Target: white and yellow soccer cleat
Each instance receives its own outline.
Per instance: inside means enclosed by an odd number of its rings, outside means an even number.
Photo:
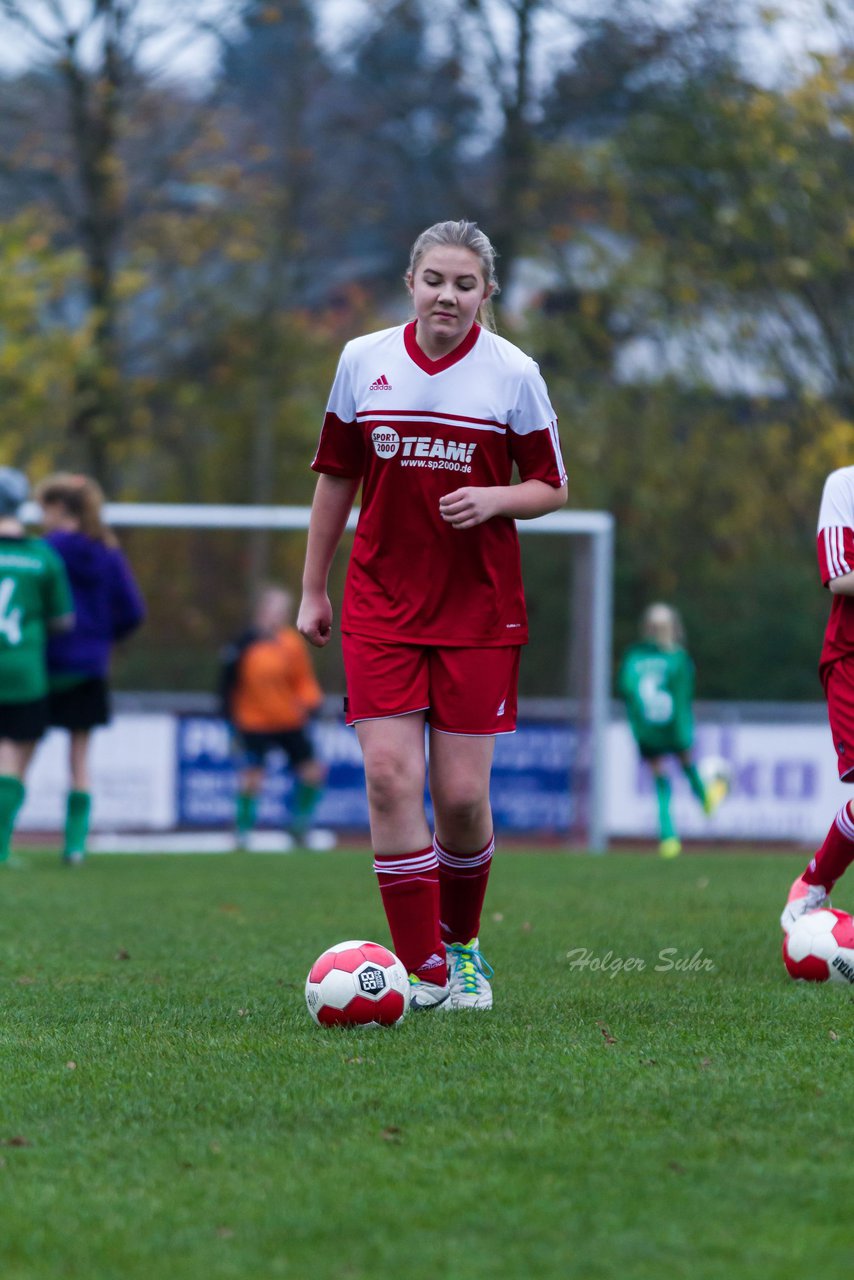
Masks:
[[[493,1008],[493,995],[489,980],[495,972],[479,951],[479,940],[475,938],[466,944],[458,943],[446,945],[446,954],[449,971],[450,995],[443,1008],[451,1010],[462,1009],[484,1010]]]
[[[409,976],[410,990],[410,1000],[409,1007],[411,1011],[421,1011],[444,1006],[449,999],[450,991],[449,982],[442,985],[435,984],[421,980],[412,972]]]

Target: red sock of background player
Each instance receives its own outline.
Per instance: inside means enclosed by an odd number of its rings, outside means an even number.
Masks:
[[[395,952],[409,973],[414,973],[422,980],[444,986],[447,980],[447,969],[439,926],[439,889],[437,856],[432,846],[412,853],[397,855],[376,854],[374,864]]]
[[[434,837],[434,846],[439,866],[439,910],[442,940],[449,944],[456,942],[467,943],[479,935],[481,915],[495,843],[493,835],[483,848],[469,853],[462,853],[444,848]]]
[[[803,880],[809,884],[819,884],[829,891],[854,859],[854,821],[848,801],[839,811],[822,846],[817,852],[803,875]]]

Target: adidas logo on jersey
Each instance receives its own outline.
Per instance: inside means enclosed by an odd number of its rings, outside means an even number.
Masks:
[[[377,391],[392,390],[392,386],[389,382],[385,374],[382,374],[376,381],[371,384],[368,391]]]

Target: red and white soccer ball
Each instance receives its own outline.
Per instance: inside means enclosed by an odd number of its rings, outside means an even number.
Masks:
[[[824,908],[807,912],[796,920],[783,941],[783,959],[790,976],[796,979],[818,982],[832,981],[854,985],[854,920],[848,913],[828,908]]]
[[[407,971],[396,955],[382,945],[368,941],[351,940],[339,943],[322,953],[312,966],[306,982],[305,995],[309,1012],[315,1022],[323,1026],[393,1026],[400,1022],[408,1011],[410,986]]]

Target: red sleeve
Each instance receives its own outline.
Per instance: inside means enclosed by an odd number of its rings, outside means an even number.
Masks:
[[[555,488],[559,488],[565,483],[567,478],[562,458],[556,422],[551,422],[548,427],[522,434],[510,431],[510,445],[512,457],[518,468],[521,480],[538,479]]]
[[[817,538],[817,553],[821,579],[825,587],[834,579],[854,571],[854,529],[840,525],[832,525],[820,529]]]
[[[324,419],[317,453],[311,465],[313,470],[330,475],[354,479],[362,476],[364,472],[364,441],[361,429],[356,422],[345,422],[332,412],[327,412]]]

